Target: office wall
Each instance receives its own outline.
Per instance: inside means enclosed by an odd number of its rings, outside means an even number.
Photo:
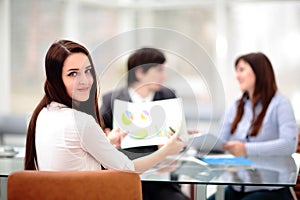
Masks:
[[[295,109],[297,120],[300,121],[300,104],[299,81],[296,75],[300,73],[299,63],[300,33],[300,2],[296,1],[227,1],[223,0],[155,1],[116,1],[54,0],[50,1],[42,0],[30,0],[26,1],[10,0],[0,0],[2,10],[4,3],[9,4],[7,13],[10,31],[9,36],[9,43],[5,46],[8,52],[0,51],[5,55],[9,55],[9,66],[1,66],[1,71],[9,69],[8,86],[2,85],[1,90],[9,89],[10,93],[1,96],[9,105],[3,106],[1,112],[27,113],[31,112],[43,94],[44,70],[44,57],[47,49],[54,40],[65,38],[77,41],[85,45],[92,51],[113,38],[132,30],[153,27],[178,33],[179,37],[185,37],[202,48],[205,53],[201,54],[203,63],[193,66],[188,60],[173,52],[178,45],[176,40],[169,41],[165,38],[155,38],[158,43],[168,43],[170,49],[166,49],[170,76],[168,76],[167,85],[174,88],[179,96],[183,96],[186,102],[190,102],[185,107],[188,120],[197,124],[198,120],[210,120],[213,107],[212,95],[220,99],[224,98],[225,106],[241,94],[236,83],[233,64],[236,57],[241,54],[251,52],[261,51],[268,55],[274,66],[280,90],[290,98]],[[130,51],[117,55],[105,72],[105,76],[101,77],[101,92],[103,93],[113,88],[126,71],[124,63]],[[172,72],[179,74],[185,84],[189,84],[189,89],[182,88],[183,84],[179,84]],[[214,83],[221,80],[223,88],[214,88]],[[191,50],[188,53],[194,58],[201,55],[194,55],[195,51]],[[219,96],[220,90],[224,91],[224,95]],[[222,113],[218,113],[217,117],[221,117]],[[108,52],[113,56],[115,52]],[[193,108],[197,106],[196,113]],[[204,130],[210,125],[205,125]],[[6,37],[2,33],[0,37]]]

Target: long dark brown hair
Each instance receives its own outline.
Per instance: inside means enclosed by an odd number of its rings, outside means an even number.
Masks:
[[[273,68],[271,63],[269,59],[264,54],[259,52],[260,53],[251,53],[241,56],[237,58],[235,64],[236,69],[238,62],[242,60],[248,63],[251,67],[256,77],[255,87],[252,99],[252,107],[253,117],[258,116],[253,120],[249,134],[249,136],[256,136],[261,128],[263,121],[265,115],[270,102],[277,90],[277,87]],[[238,102],[237,111],[233,122],[231,126],[231,134],[233,134],[244,113],[244,109],[245,99],[250,97],[246,90]],[[255,107],[259,101],[262,103],[262,108],[261,112],[257,115],[255,115]]]
[[[38,168],[35,140],[36,121],[41,110],[53,101],[63,104],[66,106],[86,113],[92,115],[102,128],[104,127],[102,120],[100,116],[98,102],[98,89],[95,69],[90,55],[87,49],[81,45],[77,43],[67,40],[59,40],[51,45],[46,55],[45,62],[46,79],[44,85],[44,90],[45,94],[35,109],[31,117],[29,125],[27,131],[26,146],[25,159],[24,170],[37,170]],[[90,93],[89,99],[85,102],[81,102],[79,106],[76,106],[67,92],[62,79],[62,70],[64,62],[69,55],[73,53],[79,53],[77,52],[83,53],[87,56],[92,67],[91,71],[93,79],[93,84]]]

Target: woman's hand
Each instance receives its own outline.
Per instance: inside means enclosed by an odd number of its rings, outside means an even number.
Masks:
[[[173,134],[168,140],[165,145],[162,146],[164,147],[160,147],[165,149],[168,155],[176,154],[182,151],[185,145],[185,144],[181,139],[180,141],[179,134],[178,132],[177,132]]]
[[[167,156],[174,154],[176,154],[183,150],[185,143],[181,140],[179,138],[179,133],[174,133],[163,146],[153,153],[143,157],[138,158],[134,160],[133,160],[136,172],[141,173],[147,170],[148,170],[159,163],[166,159]]]
[[[105,133],[110,141],[111,143],[112,144],[116,146],[116,147],[120,147],[121,143],[121,139],[127,135],[127,133],[125,132],[123,132],[119,129],[121,128],[117,128],[112,130],[108,129],[105,129]]]
[[[223,149],[226,151],[227,151],[235,156],[241,157],[245,157],[246,155],[246,149],[245,144],[244,142],[236,141],[231,141],[227,142],[227,143],[223,145]]]

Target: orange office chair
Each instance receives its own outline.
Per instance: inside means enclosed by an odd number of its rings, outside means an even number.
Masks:
[[[117,171],[113,170],[91,171],[70,171],[66,172],[34,171],[24,170],[14,172],[8,176],[7,191],[7,199],[10,200],[55,200],[80,200],[84,199],[93,200],[113,200],[117,199],[128,200],[141,200],[142,198],[141,180],[138,174],[133,172]]]

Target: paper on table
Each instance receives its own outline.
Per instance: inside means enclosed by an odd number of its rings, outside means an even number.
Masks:
[[[113,119],[113,127],[115,128],[119,127],[123,131],[128,132],[128,135],[122,139],[121,144],[121,148],[127,148],[143,146],[156,145],[164,144],[167,140],[169,136],[173,134],[173,130],[180,133],[180,138],[185,141],[189,140],[188,139],[188,135],[186,129],[186,125],[182,102],[181,98],[176,98],[172,99],[140,103],[126,102],[128,101],[115,100],[114,104]]]

